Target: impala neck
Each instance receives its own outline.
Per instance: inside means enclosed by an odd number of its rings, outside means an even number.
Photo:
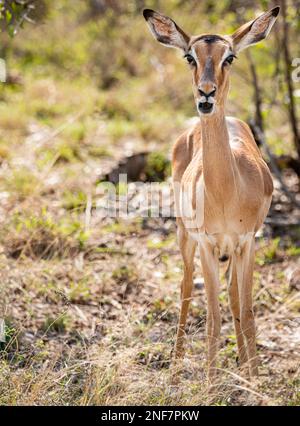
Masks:
[[[203,165],[203,175],[206,194],[209,198],[217,200],[219,203],[226,200],[231,197],[235,189],[234,159],[229,142],[229,136],[224,111],[220,112],[208,117],[201,117],[201,126]]]

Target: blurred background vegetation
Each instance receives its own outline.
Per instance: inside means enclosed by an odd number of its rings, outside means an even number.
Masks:
[[[266,143],[270,151],[266,158],[285,188],[283,193],[277,179],[275,199],[269,218],[272,229],[263,231],[269,240],[259,240],[255,280],[257,295],[256,302],[262,335],[260,342],[265,375],[271,379],[254,390],[268,400],[293,405],[299,404],[299,362],[295,327],[288,330],[283,322],[299,316],[299,272],[294,274],[300,254],[299,200],[300,150],[299,121],[300,83],[292,80],[292,59],[300,56],[300,1],[196,0],[71,0],[1,0],[0,57],[6,61],[7,81],[0,86],[0,282],[2,294],[0,317],[6,318],[7,344],[2,346],[0,361],[1,404],[35,403],[60,404],[150,403],[154,404],[207,403],[201,389],[198,358],[189,355],[189,371],[178,394],[169,397],[165,374],[176,326],[179,282],[182,274],[173,221],[121,220],[108,219],[103,222],[93,215],[98,184],[126,159],[129,169],[151,151],[141,180],[167,180],[170,173],[169,158],[172,144],[196,113],[192,92],[190,71],[178,52],[159,45],[150,34],[141,13],[144,7],[156,9],[172,17],[188,33],[230,33],[260,12],[281,3],[281,17],[267,40],[239,55],[232,68],[231,87],[227,112],[249,123],[266,155]],[[196,357],[204,353],[204,340],[205,310],[205,298],[202,284],[199,280],[195,292],[202,302],[192,306],[190,332],[198,333],[189,348]],[[222,367],[235,369],[235,349],[225,292],[221,298],[226,333],[224,339],[229,346],[223,354]],[[218,404],[252,404],[246,391],[232,394],[231,388],[219,395]],[[279,369],[274,346],[278,346],[282,357]],[[286,226],[292,221],[293,229]]]
[[[13,5],[2,12],[7,21],[3,25],[0,52],[7,62],[9,76],[7,84],[2,87],[1,117],[5,116],[5,109],[12,106],[13,114],[19,116],[19,128],[28,113],[37,124],[54,126],[63,121],[63,116],[82,108],[85,112],[79,121],[85,136],[94,131],[92,123],[84,123],[84,118],[98,112],[105,121],[112,141],[125,137],[137,137],[149,141],[169,143],[187,118],[196,115],[190,84],[190,75],[185,63],[175,51],[166,49],[153,42],[141,17],[141,11],[145,6],[160,10],[176,19],[186,31],[192,34],[205,32],[230,33],[241,23],[253,18],[257,12],[272,7],[277,2],[226,0],[221,2],[213,1],[181,1],[171,0],[167,2],[141,0],[122,2],[112,0],[68,1],[41,1],[10,1],[3,3]],[[295,135],[290,120],[290,95],[286,77],[284,47],[287,40],[284,32],[283,13],[281,20],[268,40],[251,49],[251,53],[243,52],[232,70],[232,84],[227,112],[248,121],[253,119],[268,131],[268,141],[276,155],[291,155],[300,150],[299,135]],[[290,0],[286,2],[286,19],[289,29],[289,54],[291,59],[299,56],[299,33],[300,29],[299,2]],[[299,87],[293,87],[293,102],[299,106]],[[255,91],[253,76],[253,68],[256,75],[259,90]],[[52,98],[45,98],[52,85]],[[7,34],[14,34],[17,30],[19,34],[12,39]],[[5,140],[5,126],[2,126],[2,135]],[[27,24],[27,19],[34,20]],[[287,66],[292,71],[291,63]]]

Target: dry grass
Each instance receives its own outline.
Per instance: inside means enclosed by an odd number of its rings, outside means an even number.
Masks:
[[[95,246],[91,244],[76,254],[48,258],[27,256],[25,251],[17,260],[10,257],[5,248],[1,258],[1,282],[6,291],[6,310],[8,345],[2,346],[1,369],[2,404],[156,404],[235,405],[272,404],[299,405],[299,297],[298,292],[289,288],[283,271],[298,261],[281,258],[279,262],[266,263],[256,268],[256,314],[258,326],[258,344],[261,363],[259,380],[251,384],[240,375],[236,364],[236,350],[225,285],[220,295],[223,322],[222,327],[222,347],[220,352],[218,386],[214,395],[207,394],[205,372],[205,296],[201,281],[197,281],[188,324],[187,353],[180,372],[178,385],[171,384],[174,368],[171,364],[171,353],[175,334],[179,302],[179,282],[181,275],[181,262],[176,243],[162,245],[157,248],[146,243],[154,237],[153,232],[137,226],[129,237],[120,226],[112,233],[107,226]],[[169,229],[167,237],[158,231],[155,235],[155,239],[168,240],[174,232],[174,224],[164,224],[157,220],[149,225]],[[105,245],[107,240],[116,242],[120,251],[97,250]]]
[[[186,66],[171,52],[153,45],[144,23],[137,17],[124,18],[117,32],[113,25],[109,36],[106,20],[84,20],[85,2],[77,1],[72,11],[64,0],[60,9],[53,9],[45,25],[26,28],[15,40],[9,59],[14,72],[21,77],[16,85],[4,84],[0,108],[0,267],[1,315],[6,319],[6,343],[0,343],[0,405],[9,405],[175,404],[216,405],[300,405],[299,346],[299,288],[290,286],[288,271],[299,264],[299,228],[287,229],[286,235],[273,234],[270,226],[264,229],[265,241],[259,241],[255,277],[255,306],[258,329],[258,347],[261,364],[259,381],[250,383],[240,376],[236,363],[236,348],[224,281],[220,297],[223,322],[219,369],[218,386],[213,396],[207,393],[205,366],[205,341],[206,301],[198,264],[195,290],[187,327],[187,353],[176,385],[172,384],[173,367],[171,359],[179,308],[179,284],[182,274],[182,264],[178,249],[174,221],[158,219],[120,221],[111,219],[100,220],[95,213],[96,194],[99,180],[126,154],[145,151],[169,153],[172,140],[179,134],[194,109]],[[243,100],[251,97],[245,59],[241,58],[234,73],[229,113],[247,119],[250,113]],[[281,138],[287,146],[278,144],[277,129],[268,130],[268,138],[276,149],[291,151],[285,113],[276,104],[268,121],[278,123]],[[254,57],[271,85],[270,52],[258,47]],[[199,20],[197,15],[182,11],[183,19],[195,29]],[[280,202],[284,214],[289,217],[296,213]],[[109,74],[115,74],[115,82],[109,82]]]

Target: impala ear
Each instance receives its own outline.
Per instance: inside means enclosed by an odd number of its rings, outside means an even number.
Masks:
[[[255,44],[260,41],[267,37],[272,27],[275,22],[280,10],[279,5],[269,11],[264,13],[257,18],[245,24],[238,29],[232,36],[233,43],[234,47],[236,53],[251,45]]]
[[[146,9],[143,11],[143,15],[146,20],[151,31],[155,38],[161,43],[169,47],[174,47],[179,48],[185,51],[187,50],[188,45],[190,38],[184,31],[180,29],[174,21],[168,17],[161,14],[150,9]]]

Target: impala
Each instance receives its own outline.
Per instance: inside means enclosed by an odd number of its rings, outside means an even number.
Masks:
[[[155,38],[164,45],[181,49],[192,73],[193,90],[199,117],[196,124],[178,139],[173,149],[172,169],[178,230],[178,241],[184,264],[184,273],[181,285],[181,308],[175,350],[175,358],[181,358],[184,353],[184,332],[188,310],[192,292],[195,248],[199,248],[202,270],[204,278],[207,301],[208,377],[211,383],[216,375],[216,360],[221,324],[218,296],[219,288],[219,261],[228,261],[228,288],[230,305],[235,327],[240,364],[245,364],[251,377],[258,374],[258,362],[256,354],[256,336],[252,297],[255,240],[255,234],[262,225],[270,206],[273,189],[272,177],[247,124],[235,118],[225,116],[225,107],[229,86],[229,77],[232,64],[241,50],[262,40],[268,35],[279,13],[278,6],[242,26],[231,35],[204,34],[196,36],[189,36],[170,18],[147,8],[143,14]]]

